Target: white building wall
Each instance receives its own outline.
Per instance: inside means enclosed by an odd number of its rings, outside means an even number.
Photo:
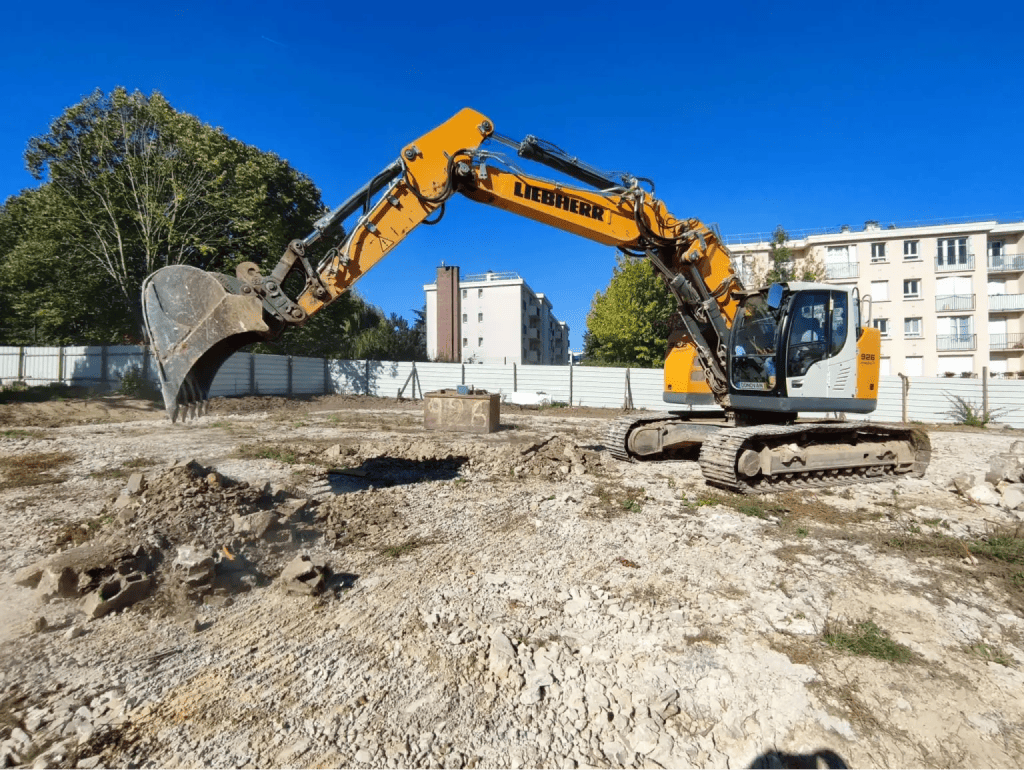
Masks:
[[[568,326],[554,316],[550,301],[542,294],[536,293],[515,273],[490,273],[477,276],[463,276],[460,285],[462,313],[461,330],[463,362],[488,365],[521,364],[566,364],[568,355]],[[426,297],[428,356],[436,357],[435,327],[437,310],[436,283],[423,286]]]
[[[882,229],[868,222],[863,230],[811,235],[788,242],[798,261],[808,258],[824,265],[828,282],[857,286],[862,296],[874,295],[871,310],[873,320],[887,319],[889,331],[882,344],[882,357],[892,372],[929,376],[968,372],[978,375],[986,365],[993,372],[1024,375],[1024,222],[1006,223],[981,221],[942,225]],[[748,274],[766,266],[769,244],[764,242],[730,243],[738,265]],[[921,335],[906,334],[906,319],[920,318]],[[917,281],[917,296],[907,296],[907,281]],[[954,258],[950,264],[947,244],[954,241]],[[998,262],[992,262],[993,242],[998,243]],[[961,258],[960,238],[966,247]],[[940,243],[944,246],[939,260]]]

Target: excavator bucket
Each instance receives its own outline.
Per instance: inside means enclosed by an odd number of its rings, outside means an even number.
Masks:
[[[242,282],[228,276],[210,273],[185,265],[163,267],[148,277],[143,286],[142,297],[145,325],[157,366],[165,408],[172,421],[204,413],[214,377],[221,366],[231,355],[245,345],[274,336],[264,319],[261,300]]]

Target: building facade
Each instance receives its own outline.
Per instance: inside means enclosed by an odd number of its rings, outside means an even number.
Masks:
[[[793,251],[794,266],[813,264],[823,269],[825,282],[856,286],[864,302],[865,321],[882,331],[881,373],[914,376],[978,376],[985,366],[993,376],[1024,377],[1024,222],[977,221],[952,224],[900,227],[868,221],[862,231],[844,227],[832,233],[809,234],[786,243]],[[743,284],[751,286],[769,265],[769,241],[761,240],[726,239]]]
[[[499,273],[489,272],[484,274],[462,276],[459,281],[461,354],[463,363],[564,365],[568,363],[569,326],[554,316],[551,303],[543,293],[535,293],[518,274],[511,272]],[[437,359],[438,285],[434,283],[423,286],[426,297],[426,323],[429,358]]]

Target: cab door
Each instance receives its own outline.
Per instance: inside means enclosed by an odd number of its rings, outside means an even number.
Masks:
[[[799,291],[791,301],[786,342],[786,390],[789,398],[807,400],[807,411],[830,411],[832,406],[820,400],[852,397],[856,384],[854,365],[856,344],[849,340],[853,326],[850,322],[849,299],[846,292],[823,289]]]

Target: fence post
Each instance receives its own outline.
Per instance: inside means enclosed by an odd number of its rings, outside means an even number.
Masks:
[[[908,421],[908,394],[910,385],[909,382],[909,377],[899,372],[898,375],[901,379],[902,383],[902,421],[905,425]]]
[[[465,363],[461,364],[461,384],[464,385],[466,384],[465,371]]]
[[[982,371],[982,419],[987,420],[989,413],[989,400],[988,377],[988,366],[983,366]]]
[[[24,346],[19,346],[18,361],[18,374],[17,378],[18,382],[24,382],[25,360],[26,351]]]
[[[108,345],[101,345],[101,373],[100,378],[103,385],[108,383]]]
[[[65,349],[62,345],[59,349],[58,358],[58,383],[63,384],[65,376],[65,368],[66,364]]]
[[[150,349],[148,345],[143,345],[143,354],[142,377],[143,381],[148,381],[149,379]]]
[[[323,394],[328,396],[329,392],[330,377],[329,372],[329,360],[325,357],[323,360]]]
[[[513,362],[513,392],[517,392],[517,366],[515,362]]]
[[[365,394],[366,395],[370,395],[370,363],[369,359],[364,361]]]
[[[293,358],[290,354],[287,358],[287,397],[291,398],[293,394]]]
[[[630,369],[627,367],[625,374],[625,388],[623,409],[633,409],[634,407],[631,389],[630,374]]]

